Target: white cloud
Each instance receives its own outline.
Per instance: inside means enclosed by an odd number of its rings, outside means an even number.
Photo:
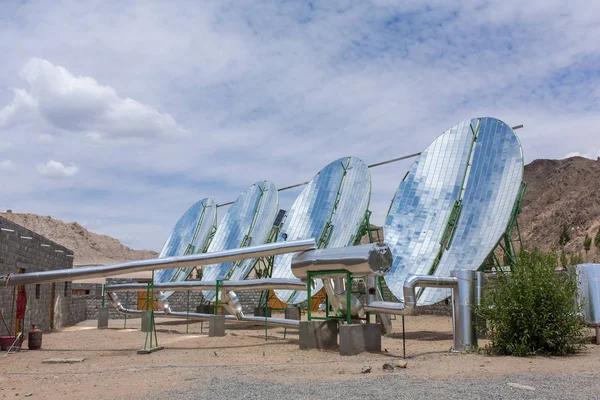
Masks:
[[[75,76],[63,67],[55,65],[44,59],[32,58],[21,68],[21,76],[29,85],[29,89],[15,89],[13,100],[0,111],[0,126],[29,121],[36,117],[40,118],[52,128],[61,131],[83,133],[97,137],[119,138],[128,137],[159,137],[166,138],[180,136],[188,132],[177,123],[170,114],[160,112],[153,108],[130,98],[120,98],[112,87],[100,85],[95,79],[85,76]]]
[[[0,161],[0,170],[7,171],[11,171],[16,169],[15,164],[10,160],[2,160],[4,161]]]
[[[467,2],[394,1],[358,2],[261,2],[260,7],[232,1],[166,2],[135,0],[126,3],[96,2],[92,10],[88,2],[30,0],[12,8],[0,3],[0,46],[3,50],[0,66],[0,159],[13,159],[20,167],[3,177],[3,206],[78,221],[94,221],[101,215],[104,223],[96,229],[115,237],[130,236],[132,245],[159,249],[175,221],[194,201],[211,195],[219,202],[234,201],[241,191],[257,180],[270,179],[279,187],[305,181],[335,158],[351,154],[371,163],[423,150],[438,134],[461,121],[475,116],[495,116],[511,124],[526,124],[519,133],[526,159],[562,157],[567,152],[595,155],[600,123],[600,88],[596,73],[600,52],[599,2],[571,1],[474,0]],[[373,169],[372,222],[381,225],[395,190],[412,160]],[[49,159],[70,161],[86,172],[69,179],[41,179],[31,165]],[[300,190],[282,192],[281,207],[288,208]],[[186,128],[190,133],[184,140],[171,140]]]
[[[44,177],[51,178],[63,178],[72,177],[79,172],[79,168],[75,164],[71,163],[69,165],[65,165],[58,161],[53,160],[49,160],[46,164],[38,165],[37,171]]]
[[[600,157],[600,150],[595,154],[592,152],[586,151],[588,152],[582,152],[576,151],[565,154],[562,158],[563,159],[574,157],[582,157],[595,160]]]

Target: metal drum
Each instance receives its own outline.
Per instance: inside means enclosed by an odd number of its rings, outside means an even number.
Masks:
[[[41,348],[42,344],[42,332],[40,329],[36,329],[34,324],[33,326],[32,324],[32,328],[29,332],[28,337],[28,348],[31,350],[36,350]]]

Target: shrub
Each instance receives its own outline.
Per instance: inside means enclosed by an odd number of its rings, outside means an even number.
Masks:
[[[557,258],[555,254],[546,254],[536,251],[531,253],[523,252],[519,265],[513,266],[510,273],[499,274],[497,284],[485,292],[481,304],[476,310],[477,316],[487,321],[486,326],[490,343],[485,349],[492,354],[526,356],[538,354],[557,355],[564,355],[576,353],[584,346],[585,332],[585,324],[579,315],[580,307],[577,302],[577,282],[575,270],[565,271],[563,275],[556,272]]]
[[[571,240],[571,235],[569,230],[566,224],[563,224],[561,232],[559,236],[559,244],[562,248],[563,247]]]

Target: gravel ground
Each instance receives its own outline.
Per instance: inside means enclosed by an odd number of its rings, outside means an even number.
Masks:
[[[600,358],[600,346],[590,345],[579,355],[564,357],[491,357],[476,353],[448,353],[452,343],[452,322],[450,317],[414,316],[406,320],[406,367],[389,372],[382,369],[384,363],[401,363],[403,359],[401,326],[395,326],[395,331],[382,339],[383,352],[344,357],[337,351],[299,350],[297,330],[269,329],[266,341],[264,328],[241,325],[228,325],[226,337],[207,337],[207,327],[197,323],[187,325],[181,321],[157,320],[158,339],[164,350],[147,355],[137,355],[147,335],[139,331],[140,319],[128,320],[126,330],[123,320],[110,321],[110,329],[96,330],[96,321],[88,321],[44,335],[42,350],[24,351],[0,358],[0,398],[22,398],[31,392],[31,399],[191,399],[198,398],[235,399],[239,398],[276,400],[313,398],[326,399],[363,397],[392,399],[397,398],[481,398],[597,398],[600,393],[600,373],[591,376],[590,371],[597,371]],[[69,364],[43,364],[46,358],[85,358],[84,362]],[[365,365],[373,367],[369,374],[360,373]]]
[[[185,388],[161,392],[146,398],[151,400],[180,399],[270,399],[278,400],[293,399],[341,399],[356,398],[381,399],[413,399],[430,398],[451,399],[600,399],[600,374],[588,374],[552,376],[529,375],[516,377],[440,380],[425,380],[408,377],[392,371],[389,376],[380,376],[370,380],[368,375],[352,381],[305,384],[260,383],[234,379],[230,379],[225,376],[219,378],[201,379]]]

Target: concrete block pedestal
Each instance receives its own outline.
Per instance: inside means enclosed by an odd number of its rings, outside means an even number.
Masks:
[[[333,349],[337,347],[338,327],[338,322],[334,320],[328,321],[300,321],[299,332],[300,349],[304,350],[313,349]]]
[[[209,318],[209,337],[221,337],[225,336],[225,315],[216,315]]]
[[[149,311],[143,311],[142,314],[141,323],[140,328],[141,332],[145,332],[152,331],[152,325],[151,323],[149,328],[148,324],[149,326],[149,321],[151,317],[151,311],[147,310]]]
[[[381,324],[377,323],[378,324],[362,324],[340,325],[339,330],[340,354],[344,356],[356,355],[365,352],[381,352]]]
[[[109,315],[109,311],[108,307],[102,307],[98,308],[98,321],[97,328],[100,329],[104,329],[108,328]]]
[[[288,306],[285,311],[285,319],[297,320],[301,320],[301,315],[300,310],[298,307],[292,306]]]

